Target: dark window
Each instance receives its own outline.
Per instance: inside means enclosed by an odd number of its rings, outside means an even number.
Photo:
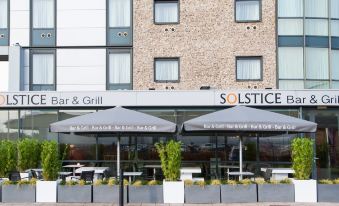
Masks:
[[[236,11],[235,9],[236,17],[236,21],[239,22],[243,22],[260,21],[261,17],[261,1],[259,0],[236,0],[235,3]]]
[[[179,80],[179,58],[155,58],[154,67],[155,65],[155,81],[158,82],[178,82]]]
[[[177,0],[155,0],[154,3],[154,22],[157,24],[168,24],[179,23],[179,1]]]
[[[237,80],[262,80],[262,57],[236,57],[236,76]]]

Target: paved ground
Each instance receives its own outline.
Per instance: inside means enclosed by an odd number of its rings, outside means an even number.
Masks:
[[[252,203],[248,204],[242,203],[239,203],[235,204],[125,204],[125,206],[339,206],[339,203]],[[45,203],[24,203],[20,204],[16,203],[8,204],[10,203],[0,203],[1,206],[119,206],[115,204],[111,204],[101,203],[103,204],[93,203],[86,204],[80,203],[73,203],[75,204],[69,203],[53,203],[49,204]]]

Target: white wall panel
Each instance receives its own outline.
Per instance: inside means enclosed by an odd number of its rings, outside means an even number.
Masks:
[[[24,70],[24,85],[29,85],[29,66],[26,67],[25,65]]]
[[[57,28],[105,28],[106,26],[106,11],[104,10],[60,10],[62,11],[58,11],[57,20]]]
[[[105,84],[106,80],[106,74],[105,67],[85,67],[87,68],[81,67],[58,67],[57,72],[57,84],[60,85],[70,84],[81,85],[90,85],[101,84]]]
[[[58,10],[77,10],[94,9],[105,9],[106,7],[106,0],[57,0],[57,4]]]
[[[18,43],[22,46],[29,46],[29,29],[17,29],[11,28],[10,31],[10,45],[12,45]]]
[[[29,56],[30,58],[29,53],[30,55],[29,49],[25,49],[24,52],[24,66],[27,67],[29,66],[29,61],[30,59]]]
[[[28,28],[30,27],[29,22],[29,11],[11,11],[10,14],[10,22],[11,20],[10,28]]]
[[[106,85],[57,85],[57,91],[105,91],[106,89]]]
[[[10,0],[10,10],[29,10],[30,6],[30,0]]]
[[[0,90],[1,92],[5,92],[8,91],[8,86],[9,86],[8,82],[9,78],[9,65],[8,61],[0,61]]]
[[[101,66],[105,67],[106,63],[106,50],[104,49],[58,49],[57,52],[57,63],[58,67],[86,67]]]
[[[106,44],[106,29],[104,28],[74,28],[64,29],[61,28],[57,29],[57,45],[60,46],[102,46]]]

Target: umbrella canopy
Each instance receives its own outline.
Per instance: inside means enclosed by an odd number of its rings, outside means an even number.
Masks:
[[[243,133],[258,132],[291,132],[295,133],[302,132],[316,132],[317,124],[315,123],[285,115],[267,111],[243,106],[234,106],[236,107],[215,112],[198,117],[185,122],[184,121],[182,132],[204,132],[225,133],[237,132],[241,134]],[[242,137],[240,134],[239,143],[239,157],[240,179],[242,179]]]
[[[110,109],[88,114],[72,118],[54,123],[50,125],[50,132],[67,133],[118,133],[122,134],[135,133],[176,133],[176,124],[150,115],[135,111],[126,109],[121,107],[116,107],[111,109]]]
[[[120,168],[120,136],[130,134],[150,134],[171,133],[175,133],[177,128],[176,124],[156,117],[139,112],[131,110],[126,109],[118,106],[114,108],[84,115],[57,122],[50,125],[50,131],[60,133],[71,133],[94,134],[105,133],[116,134],[118,135],[117,150],[117,176],[119,176]]]
[[[184,122],[183,127],[183,132],[211,131],[218,132],[315,132],[317,127],[316,123],[311,122],[293,117],[268,111],[241,106],[236,106],[231,108],[204,115]]]

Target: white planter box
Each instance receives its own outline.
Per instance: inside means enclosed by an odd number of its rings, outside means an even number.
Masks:
[[[317,181],[315,180],[293,180],[293,181],[295,188],[295,202],[317,202]]]
[[[57,200],[57,181],[37,181],[36,186],[36,202],[46,202],[55,203]]]
[[[184,203],[184,181],[170,182],[164,180],[163,183],[163,193],[164,203]]]

